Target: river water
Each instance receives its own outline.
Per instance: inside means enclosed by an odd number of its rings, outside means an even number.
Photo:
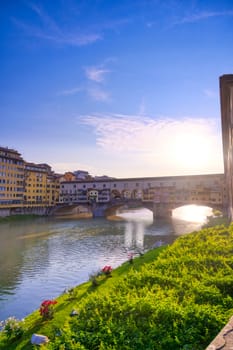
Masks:
[[[103,218],[93,219],[71,219],[41,218],[16,222],[0,223],[0,321],[12,316],[23,318],[34,310],[39,308],[39,306],[44,299],[52,299],[59,295],[66,289],[88,280],[91,273],[98,272],[104,265],[110,265],[115,268],[128,259],[128,254],[131,252],[136,254],[140,251],[146,251],[156,246],[172,243],[178,235],[200,229],[206,216],[196,221],[185,221],[178,218],[174,218],[167,221],[159,220],[153,221],[152,214],[146,210],[139,210],[120,214],[123,220],[111,221]]]

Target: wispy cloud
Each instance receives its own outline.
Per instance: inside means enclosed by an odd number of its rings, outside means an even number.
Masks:
[[[145,98],[143,97],[139,106],[139,113],[137,113],[141,116],[145,116],[146,114],[146,107]]]
[[[111,100],[110,95],[107,91],[105,91],[102,89],[98,87],[92,87],[87,89],[88,94],[93,100],[103,102],[109,102]]]
[[[71,95],[75,95],[80,92],[83,91],[83,88],[79,87],[73,87],[75,88],[65,90],[58,92],[57,96],[58,95],[68,96]]]
[[[160,174],[171,173],[175,174],[188,173],[208,173],[222,171],[222,158],[221,137],[218,133],[217,128],[213,121],[205,118],[184,118],[177,120],[170,118],[161,118],[156,120],[148,117],[133,116],[116,114],[114,115],[93,115],[83,116],[81,119],[83,123],[92,127],[96,136],[96,143],[98,147],[106,152],[111,153],[113,157],[120,154],[123,162],[124,157],[130,157],[132,164],[136,164],[140,167],[145,166],[155,169],[157,168]]]
[[[33,24],[30,24],[16,18],[12,18],[12,20],[18,28],[20,28],[28,37],[32,37],[46,41],[61,46],[82,46],[87,45],[102,39],[102,37],[100,33],[96,31],[96,32],[81,31],[80,29],[73,28],[72,31],[66,29],[59,26],[57,22],[36,4],[32,3],[28,4],[31,9],[38,17],[41,23],[37,25]]]
[[[217,98],[218,96],[218,94],[214,91],[210,89],[204,89],[204,91],[203,91],[205,96],[207,96],[209,98]]]
[[[184,17],[180,19],[173,23],[173,24],[177,24],[190,23],[196,22],[214,17],[229,16],[233,16],[233,10],[229,10],[227,11],[206,11],[194,13],[190,15]]]
[[[85,68],[85,72],[87,79],[91,80],[92,81],[100,83],[104,81],[106,74],[110,72],[110,70],[98,67],[97,67],[91,66],[93,67],[87,67]]]

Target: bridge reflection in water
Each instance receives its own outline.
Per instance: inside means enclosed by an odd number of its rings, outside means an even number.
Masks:
[[[128,210],[118,211],[116,215],[126,220],[124,244],[126,249],[130,250],[131,249],[141,251],[143,251],[144,243],[144,238],[147,226],[157,225],[157,222],[153,220],[153,216],[152,212],[147,209],[136,209],[134,210]],[[191,205],[187,205],[173,210],[173,214],[170,219],[170,223],[173,228],[174,235],[180,235],[201,229],[202,225],[206,223],[207,217],[213,215],[213,212],[211,208],[204,206]],[[158,246],[164,242],[161,239],[161,231],[157,243]],[[155,230],[155,236],[157,231]]]

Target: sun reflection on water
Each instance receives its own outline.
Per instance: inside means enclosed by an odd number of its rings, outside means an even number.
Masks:
[[[207,217],[213,215],[213,211],[212,208],[204,206],[192,205],[185,205],[187,206],[180,207],[174,210],[173,211],[173,215],[172,213],[173,218],[181,219],[182,220],[192,222],[203,223],[203,224],[207,221]]]

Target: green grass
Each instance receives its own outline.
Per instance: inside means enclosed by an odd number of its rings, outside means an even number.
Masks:
[[[203,228],[208,228],[221,225],[229,226],[230,224],[229,218],[225,216],[210,216],[209,218],[208,216],[208,221],[204,226],[203,224]]]
[[[55,305],[55,312],[53,320],[43,321],[38,311],[28,316],[25,321],[27,329],[20,340],[7,339],[3,333],[0,336],[0,349],[21,349],[25,350],[33,348],[30,342],[31,334],[36,333],[47,335],[51,341],[43,348],[52,350],[56,349],[63,350],[81,349],[86,350],[129,350],[133,349],[158,350],[202,350],[211,342],[233,313],[233,226],[225,227],[224,225],[206,229],[180,237],[171,246],[163,247],[152,250],[140,257],[134,259],[132,264],[127,262],[113,271],[110,278],[102,275],[97,277],[98,286],[93,286],[91,281],[76,287],[72,295],[65,294],[57,298],[58,304]],[[70,312],[74,309],[78,311],[78,316],[71,317]]]

